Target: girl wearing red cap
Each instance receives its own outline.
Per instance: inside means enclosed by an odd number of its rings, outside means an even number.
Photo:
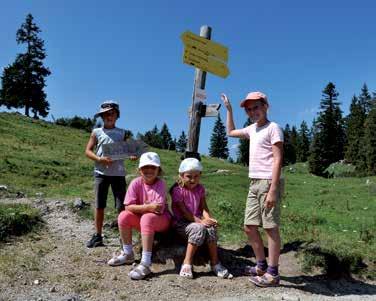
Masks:
[[[226,127],[228,136],[233,137],[249,139],[249,170],[250,186],[246,205],[244,223],[244,229],[248,237],[255,254],[257,262],[256,266],[247,269],[247,274],[251,275],[250,279],[255,285],[265,287],[279,285],[280,278],[278,271],[278,265],[281,245],[279,229],[281,189],[280,181],[283,158],[283,132],[279,125],[268,120],[267,116],[267,112],[269,105],[266,95],[260,92],[249,92],[245,99],[241,101],[240,106],[244,108],[247,115],[254,122],[250,126],[240,129],[236,129],[234,123],[231,103],[225,94],[220,95],[227,110],[227,114]],[[259,232],[258,227],[263,227],[267,235],[269,254],[267,263],[264,251],[264,246]]]

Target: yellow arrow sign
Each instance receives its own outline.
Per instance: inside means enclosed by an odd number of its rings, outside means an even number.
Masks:
[[[202,51],[188,47],[190,48],[185,48],[183,56],[183,61],[185,64],[192,65],[204,71],[212,73],[221,77],[225,78],[230,74],[228,67],[222,62],[216,59],[211,56],[205,55]]]
[[[206,55],[210,55],[216,57],[221,60],[225,62],[229,61],[228,60],[228,48],[220,44],[199,36],[189,31],[185,31],[181,36],[181,38],[186,47],[190,47],[198,49],[206,53]]]

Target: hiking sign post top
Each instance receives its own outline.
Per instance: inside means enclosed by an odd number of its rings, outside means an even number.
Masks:
[[[229,70],[226,64],[228,60],[228,48],[218,43],[212,41],[201,36],[199,36],[189,31],[187,31],[180,35],[185,47],[184,49],[183,60],[184,63],[195,67],[204,71],[209,72],[218,76],[225,78],[230,74]]]
[[[215,57],[222,61],[227,62],[228,60],[228,49],[227,47],[195,34],[189,31],[185,31],[181,36],[181,38],[185,46],[196,48],[206,53],[206,55]]]

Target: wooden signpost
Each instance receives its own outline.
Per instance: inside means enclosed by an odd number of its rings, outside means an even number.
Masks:
[[[192,99],[192,105],[189,110],[190,120],[190,124],[188,134],[187,150],[184,156],[185,158],[194,157],[200,160],[200,156],[198,152],[199,137],[201,121],[201,117],[211,117],[218,116],[219,112],[220,104],[213,104],[205,105],[204,102],[206,99],[205,85],[206,79],[206,72],[208,72],[224,78],[228,76],[230,72],[227,66],[228,56],[229,51],[227,47],[211,40],[211,28],[208,26],[202,26],[200,29],[200,34],[199,36],[189,31],[184,32],[180,37],[184,44],[183,63],[196,67],[195,72],[194,85]]]

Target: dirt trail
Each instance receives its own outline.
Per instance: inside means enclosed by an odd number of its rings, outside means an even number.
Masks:
[[[13,256],[14,260],[10,260],[9,271],[4,275],[0,275],[0,300],[159,300],[240,300],[376,300],[376,283],[353,280],[327,280],[319,275],[306,275],[301,272],[293,251],[282,254],[281,261],[282,282],[279,288],[258,289],[248,281],[248,277],[241,276],[241,269],[247,264],[252,264],[254,258],[247,258],[233,247],[222,247],[221,252],[222,260],[231,270],[235,277],[231,280],[218,279],[211,274],[207,266],[195,266],[196,278],[192,280],[181,279],[172,259],[167,258],[165,263],[153,263],[153,276],[144,281],[131,281],[127,276],[131,266],[109,267],[106,263],[113,253],[119,251],[119,240],[109,229],[105,230],[105,247],[91,249],[85,248],[85,243],[92,233],[93,229],[92,223],[78,217],[63,200],[35,200],[21,199],[16,202],[30,203],[41,210],[46,226],[37,237],[25,237],[0,246],[0,257]],[[15,202],[3,198],[0,202]]]

